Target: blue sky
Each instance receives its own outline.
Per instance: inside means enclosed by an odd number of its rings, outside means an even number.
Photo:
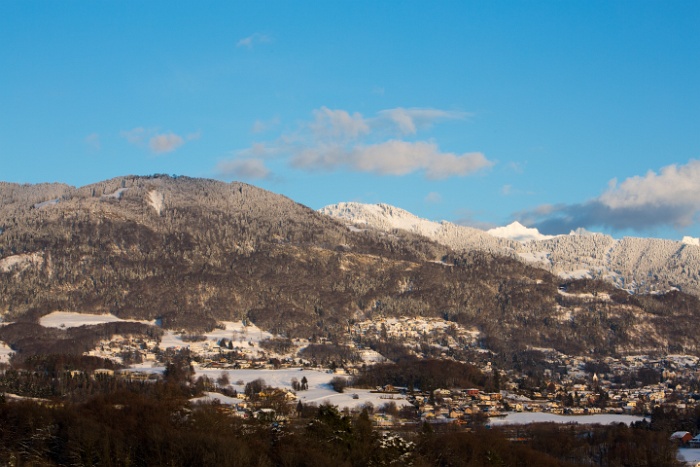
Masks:
[[[0,1],[0,180],[20,183],[59,182],[80,186],[121,175],[162,173],[243,181],[287,196],[313,208],[343,201],[393,204],[426,218],[487,227],[519,221],[549,233],[566,233],[576,226],[612,234],[675,238],[700,235],[700,1],[610,1],[386,2],[368,1],[300,2],[16,1]]]

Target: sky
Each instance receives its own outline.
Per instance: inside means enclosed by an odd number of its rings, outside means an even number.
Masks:
[[[700,234],[700,2],[693,1],[360,1],[65,1],[0,1],[0,181],[20,183],[60,182],[80,186],[123,175],[169,174],[242,181],[286,196],[315,209],[339,202],[388,203],[428,219],[486,228],[517,221],[551,235],[581,228],[621,237],[627,235],[677,239]]]

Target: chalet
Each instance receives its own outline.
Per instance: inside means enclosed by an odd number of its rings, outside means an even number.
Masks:
[[[680,445],[687,445],[693,438],[692,434],[686,431],[677,431],[672,434],[669,439],[674,442]]]

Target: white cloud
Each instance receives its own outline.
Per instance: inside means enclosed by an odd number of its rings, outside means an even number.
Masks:
[[[442,197],[439,193],[435,192],[429,192],[424,199],[425,202],[429,204],[437,204],[441,202],[442,202]]]
[[[256,120],[253,125],[251,131],[254,133],[261,133],[269,130],[279,124],[279,119],[280,118],[276,117],[272,119],[267,121],[260,120]]]
[[[270,170],[266,167],[264,162],[260,159],[235,159],[233,160],[221,161],[216,168],[217,173],[224,178],[229,179],[235,178],[250,179],[264,179],[270,177]]]
[[[461,155],[440,152],[436,144],[431,142],[409,142],[398,140],[391,140],[386,142],[367,146],[357,146],[347,150],[337,145],[321,145],[314,148],[302,150],[292,158],[292,164],[295,168],[332,170],[344,166],[360,172],[369,172],[384,175],[402,176],[423,169],[428,179],[443,179],[452,176],[464,176],[494,164],[479,153],[469,153]]]
[[[88,148],[92,151],[99,151],[101,148],[101,144],[100,137],[98,133],[91,133],[84,138],[84,142]]]
[[[353,113],[340,109],[331,109],[324,106],[313,111],[311,121],[301,123],[295,131],[284,133],[274,141],[256,143],[249,148],[238,151],[232,161],[245,159],[277,157],[286,158],[293,167],[307,171],[347,169],[384,175],[401,176],[416,172],[423,172],[428,179],[442,179],[454,176],[465,176],[494,165],[480,152],[461,153],[442,152],[434,141],[408,141],[395,137],[397,133],[401,135],[413,135],[442,120],[466,118],[467,113],[425,108],[398,108],[381,111],[368,119],[358,112]],[[263,130],[266,126],[261,122],[256,122],[253,130]],[[393,135],[393,139],[385,139]]]
[[[187,134],[185,138],[187,142],[188,141],[199,140],[201,137],[201,131],[196,131],[198,132],[195,132]]]
[[[239,47],[253,48],[256,44],[263,43],[269,43],[273,40],[270,36],[260,33],[255,33],[239,40],[236,45]]]
[[[618,186],[617,180],[611,180],[608,190],[600,196],[600,201],[605,205],[613,209],[664,206],[674,207],[679,206],[690,207],[696,205],[700,199],[700,161],[692,160],[684,166],[670,165],[662,168],[659,174],[649,170],[644,177],[636,176],[627,179]]]
[[[476,152],[459,155],[448,153],[437,153],[427,158],[426,163],[427,164],[426,173],[427,178],[432,179],[444,179],[453,176],[466,176],[481,170],[492,167],[494,163],[490,161],[481,153]]]
[[[379,112],[379,116],[389,120],[396,126],[400,133],[405,135],[414,134],[421,128],[426,128],[438,121],[442,120],[463,119],[469,115],[463,112],[449,111],[427,108],[395,108]]]
[[[173,133],[157,134],[149,139],[149,147],[154,153],[158,154],[171,152],[183,145],[185,141],[181,136]]]
[[[148,136],[153,130],[147,130],[142,127],[138,127],[131,130],[123,131],[119,134],[131,144],[141,144]]]
[[[700,161],[692,160],[684,165],[670,165],[662,168],[660,172],[649,171],[645,176],[637,176],[631,177],[618,184],[616,179],[611,180],[607,188],[600,196],[579,204],[550,206],[544,206],[518,214],[520,218],[537,227],[544,233],[565,233],[580,227],[604,226],[617,230],[631,229],[640,230],[661,226],[686,227],[696,222],[700,214]]]
[[[119,134],[131,144],[141,147],[148,147],[154,154],[162,154],[174,151],[189,141],[198,140],[201,136],[201,132],[188,133],[184,138],[181,136],[172,132],[158,133],[158,129],[147,129],[142,127],[138,127],[131,130],[123,131]]]
[[[326,107],[322,107],[313,112],[315,119],[309,126],[319,140],[331,139],[338,140],[355,139],[370,132],[370,128],[366,120],[358,112],[351,114],[343,110],[332,110]]]
[[[450,153],[441,153],[434,142],[409,142],[397,140],[391,140],[380,144],[363,147],[359,147],[350,153],[348,162],[356,171],[371,172],[387,175],[404,175],[419,170],[425,170],[427,178],[434,179],[442,179],[454,175],[463,176],[491,165],[481,153],[464,154],[460,156]]]
[[[290,162],[293,167],[306,170],[333,170],[347,163],[348,156],[344,149],[338,145],[328,145],[320,144],[314,147],[299,149],[291,158]]]

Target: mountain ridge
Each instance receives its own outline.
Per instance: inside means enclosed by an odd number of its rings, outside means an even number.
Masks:
[[[340,203],[320,208],[320,212],[353,224],[386,230],[405,229],[425,236],[435,241],[460,251],[475,249],[514,257],[546,269],[562,278],[581,278],[602,279],[630,292],[662,292],[677,288],[700,297],[700,249],[696,239],[687,237],[680,241],[647,238],[627,237],[617,240],[608,235],[578,230],[567,235],[547,236],[516,223],[486,231],[445,222],[436,222],[420,218],[404,210],[386,205],[379,211],[372,205],[357,203]],[[380,216],[385,212],[393,212],[393,216]]]
[[[272,334],[341,343],[353,340],[367,348],[377,344],[348,333],[350,323],[394,317],[432,317],[480,331],[476,348],[461,351],[480,352],[488,348],[506,362],[511,354],[531,347],[556,349],[566,353],[606,355],[635,352],[700,351],[700,339],[692,325],[700,309],[699,299],[679,291],[654,295],[631,295],[599,280],[563,279],[519,259],[518,242],[443,223],[437,228],[413,218],[416,228],[381,230],[366,224],[349,225],[281,196],[243,183],[156,175],[145,177],[121,177],[78,188],[61,185],[0,185],[0,316],[7,324],[0,327],[0,338],[18,348],[41,348],[26,341],[49,335],[38,331],[39,318],[54,311],[71,311],[157,321],[162,327],[177,330],[211,329],[223,320],[249,320]],[[445,238],[466,239],[479,248],[457,250],[429,239],[421,232],[427,227]],[[406,214],[387,205],[375,208],[377,217],[405,219]],[[591,235],[585,240],[609,247],[605,236]],[[578,245],[584,252],[590,245]]]

